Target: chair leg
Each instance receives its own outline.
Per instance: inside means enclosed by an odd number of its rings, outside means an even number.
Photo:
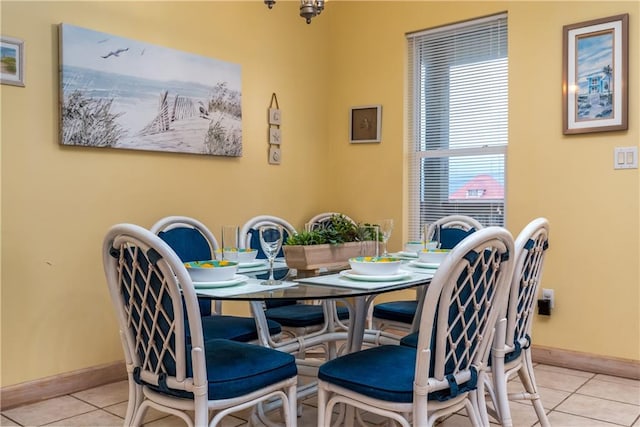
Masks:
[[[492,362],[492,367],[493,385],[495,396],[495,408],[499,421],[503,427],[512,427],[512,420],[510,411],[509,400],[507,385],[507,378],[504,369],[504,358],[494,358]]]
[[[288,388],[287,395],[287,410],[284,411],[284,415],[285,421],[287,427],[297,427],[297,384],[293,384]],[[283,403],[283,408],[285,406]]]
[[[478,389],[470,393],[468,399],[464,403],[468,415],[471,423],[475,427],[481,427],[488,426],[488,424],[483,424],[481,420],[482,418],[479,412],[478,403],[478,398],[479,394]]]
[[[477,422],[482,426],[489,426],[489,418],[487,410],[487,405],[485,392],[485,388],[487,373],[485,372],[481,372],[478,379],[478,384],[477,389],[469,394],[469,400],[471,401],[473,408],[476,412],[478,418]]]
[[[317,396],[317,400],[318,422],[317,421],[318,427],[324,427],[329,426],[330,420],[330,416],[328,420],[325,419],[325,414],[327,399],[328,395],[326,390],[322,387],[318,387]]]
[[[525,388],[527,394],[527,398],[531,400],[539,420],[542,427],[549,427],[550,425],[538,391],[532,362],[530,349],[528,349],[523,351],[523,365],[518,372],[520,378]]]
[[[131,374],[128,381],[129,391],[127,410],[126,411],[124,425],[127,426],[132,426],[136,414],[139,409],[140,404],[142,400],[142,386],[135,383]]]
[[[205,426],[209,424],[209,419],[208,404],[207,400],[206,396],[195,396],[194,415],[194,426]]]

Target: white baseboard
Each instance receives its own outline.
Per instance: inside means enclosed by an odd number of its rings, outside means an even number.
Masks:
[[[90,388],[126,379],[127,377],[124,361],[119,361],[113,363],[79,370],[0,388],[0,406],[2,410],[76,392]]]
[[[0,409],[4,410],[10,408],[36,402],[47,399],[126,379],[126,372],[124,361],[120,361],[109,364],[90,368],[0,388]],[[533,345],[532,350],[532,357],[534,362],[555,366],[634,379],[640,379],[640,361],[615,358]]]

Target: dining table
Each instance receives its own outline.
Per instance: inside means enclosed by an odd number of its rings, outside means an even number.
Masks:
[[[361,351],[364,342],[371,345],[399,343],[398,337],[386,332],[366,328],[369,308],[376,297],[382,294],[416,288],[419,299],[430,282],[436,270],[412,266],[412,257],[403,257],[404,261],[398,274],[387,276],[362,277],[350,273],[348,264],[338,266],[334,269],[320,269],[313,275],[304,274],[288,267],[284,258],[276,259],[274,266],[275,277],[280,279],[277,285],[265,285],[269,272],[268,263],[259,260],[239,268],[236,276],[230,285],[199,286],[194,282],[198,298],[227,301],[245,301],[249,303],[257,327],[259,344],[268,347],[296,355],[299,375],[315,378],[319,367],[325,360],[304,357],[307,349],[334,343],[341,343],[339,354]],[[326,301],[325,316],[329,316],[323,328],[300,337],[276,340],[270,335],[264,310],[264,301],[294,300],[303,302]],[[336,300],[349,309],[349,322],[345,325],[335,315]],[[315,381],[298,386],[298,398],[304,398],[316,392]],[[329,359],[337,356],[336,347],[326,346],[334,350],[324,356]],[[419,312],[414,323],[416,329],[419,322]]]
[[[373,276],[369,278],[349,273],[347,264],[336,270],[321,270],[315,276],[300,276],[296,270],[288,268],[284,259],[277,259],[274,264],[274,273],[282,279],[278,285],[263,285],[268,267],[266,263],[255,262],[244,268],[241,266],[236,277],[239,282],[229,286],[198,287],[196,283],[196,293],[201,298],[209,298],[213,300],[246,301],[251,304],[252,313],[255,318],[259,333],[259,340],[262,345],[274,347],[269,335],[262,302],[269,300],[273,301],[284,300],[311,301],[325,300],[340,301],[348,308],[350,314],[347,335],[337,335],[338,340],[346,338],[346,352],[353,352],[361,349],[365,333],[368,310],[374,298],[382,294],[413,288],[426,287],[430,282],[436,270],[412,267],[410,259],[406,260],[398,274],[386,276]],[[292,340],[288,343],[274,345],[280,350],[290,352],[299,351],[300,340]],[[336,331],[327,331],[317,341],[330,338]]]

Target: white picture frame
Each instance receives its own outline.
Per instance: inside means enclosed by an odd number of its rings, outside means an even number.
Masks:
[[[16,38],[4,36],[0,36],[0,60],[1,64],[0,83],[15,86],[25,87],[24,72],[24,62],[25,58],[24,43],[22,40]]]

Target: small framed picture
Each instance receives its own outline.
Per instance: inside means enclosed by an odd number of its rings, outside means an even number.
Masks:
[[[271,127],[269,130],[269,143],[272,144],[277,144],[277,145],[281,144],[281,130],[278,128]]]
[[[371,105],[365,106],[352,107],[350,110],[350,126],[349,130],[351,143],[376,143],[381,141],[381,105]]]
[[[577,134],[595,132],[624,130],[628,129],[628,14],[614,16],[563,26],[563,134]]]
[[[280,109],[276,108],[269,108],[269,124],[272,125],[280,125],[281,123],[281,113]]]
[[[10,37],[0,36],[0,58],[1,66],[0,83],[4,84],[25,87],[24,78],[24,41]]]

